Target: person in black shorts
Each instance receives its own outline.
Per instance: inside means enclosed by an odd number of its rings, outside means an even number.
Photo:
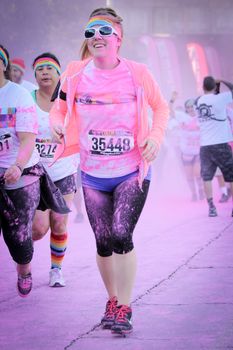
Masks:
[[[196,102],[198,113],[198,119],[200,124],[201,138],[200,158],[201,162],[201,176],[204,182],[204,187],[207,200],[209,207],[209,216],[213,217],[217,215],[217,211],[213,202],[212,187],[212,180],[215,174],[217,167],[219,167],[223,175],[225,182],[229,182],[231,187],[231,194],[233,189],[233,160],[232,149],[228,143],[233,140],[232,134],[227,116],[226,108],[228,104],[232,102],[233,84],[220,80],[216,80],[211,76],[206,76],[203,81],[203,85],[204,95],[198,98]],[[219,93],[221,83],[225,84],[231,91]],[[231,214],[233,217],[233,209]]]

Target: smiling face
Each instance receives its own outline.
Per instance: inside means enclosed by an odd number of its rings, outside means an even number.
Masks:
[[[120,48],[121,44],[121,39],[116,33],[112,33],[112,35],[106,36],[100,34],[98,30],[95,30],[95,35],[91,38],[87,39],[87,43],[88,49],[90,53],[94,58],[115,57],[117,56],[119,48]],[[95,26],[91,27],[96,29],[101,27],[102,26],[96,25]]]
[[[52,66],[50,65],[46,65],[42,66],[39,66],[36,70],[35,74],[36,80],[40,88],[41,87],[48,87],[56,85],[58,83],[59,77],[57,70]]]

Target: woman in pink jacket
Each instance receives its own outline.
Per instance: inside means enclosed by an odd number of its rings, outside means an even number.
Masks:
[[[71,62],[62,76],[59,96],[54,105],[51,112],[51,124],[55,135],[61,143],[57,150],[57,158],[62,157],[79,151],[82,176],[82,183],[86,208],[90,223],[95,235],[97,248],[97,264],[108,294],[108,299],[104,316],[101,321],[103,328],[111,329],[113,333],[125,334],[132,331],[132,311],[130,302],[136,269],[136,256],[132,238],[134,229],[141,213],[147,196],[150,182],[150,162],[156,158],[162,140],[168,117],[168,106],[161,94],[158,86],[144,65],[120,57],[118,53],[122,42],[122,20],[112,8],[100,8],[92,12],[84,32],[85,39],[82,48],[82,61]],[[148,105],[153,110],[153,122],[150,128],[148,117]]]

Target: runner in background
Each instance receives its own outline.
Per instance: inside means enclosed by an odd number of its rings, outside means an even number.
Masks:
[[[201,175],[203,179],[205,192],[209,208],[209,216],[213,217],[217,216],[217,211],[213,199],[212,181],[217,168],[219,167],[223,175],[225,181],[230,184],[232,195],[233,193],[233,159],[232,150],[229,144],[233,139],[227,115],[227,106],[232,103],[233,89],[233,84],[221,80],[217,81],[211,76],[206,76],[203,81],[203,88],[204,94],[196,100],[196,104],[198,111],[198,118],[200,126],[201,136],[201,146],[200,150],[201,166]],[[226,85],[230,91],[224,92],[220,92],[220,84]],[[231,214],[233,217],[233,209]]]
[[[174,92],[171,99],[169,104],[170,108],[170,114],[172,118],[169,123],[170,129],[176,130],[177,139],[178,139],[177,143],[179,146],[179,151],[176,153],[180,154],[180,158],[182,162],[183,168],[185,175],[191,194],[191,200],[195,201],[204,199],[204,195],[203,184],[200,174],[200,131],[196,112],[194,106],[195,99],[189,99],[185,102],[184,107],[184,111],[178,111],[174,109],[174,102],[176,101],[178,94]]]
[[[37,207],[39,203],[40,191],[39,177],[23,175],[23,171],[33,166],[39,162],[39,158],[38,153],[35,148],[35,140],[38,129],[36,110],[33,100],[29,92],[24,89],[19,85],[9,81],[10,73],[9,55],[7,50],[0,44],[0,231],[2,230],[4,240],[7,246],[12,259],[16,262],[17,266],[18,279],[17,284],[18,292],[21,297],[25,297],[30,293],[32,286],[31,262],[33,255],[32,228],[32,221]]]
[[[11,61],[11,77],[12,81],[20,85],[25,88],[30,92],[38,88],[36,85],[28,81],[23,79],[25,73],[25,69],[26,69],[24,60],[21,58],[13,58]]]
[[[184,104],[186,112],[189,118],[181,124],[180,141],[181,157],[185,172],[187,181],[191,192],[192,197],[192,201],[203,200],[204,198],[203,182],[200,175],[200,130],[194,105],[194,99],[189,99]]]

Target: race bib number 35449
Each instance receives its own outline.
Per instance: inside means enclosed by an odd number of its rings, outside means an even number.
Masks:
[[[88,136],[89,152],[94,155],[109,155],[113,156],[116,155],[120,155],[131,151],[134,147],[134,138],[132,132],[123,130],[90,130]]]

